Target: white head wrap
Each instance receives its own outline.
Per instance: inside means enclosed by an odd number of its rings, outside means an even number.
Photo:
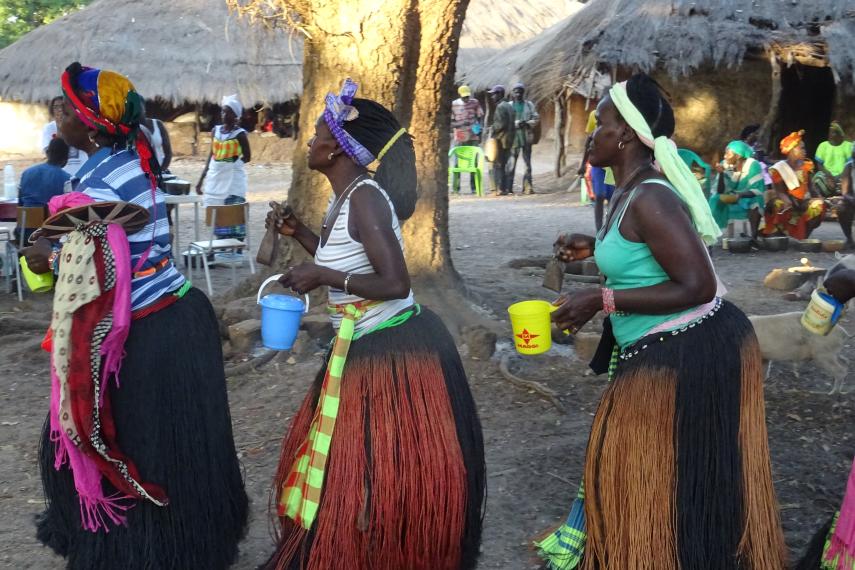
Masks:
[[[221,107],[229,107],[235,114],[239,120],[242,115],[243,108],[238,98],[237,94],[231,94],[233,95],[223,96],[221,103]]]
[[[635,132],[642,143],[653,150],[656,165],[674,187],[688,208],[696,231],[707,245],[713,245],[722,232],[713,218],[709,205],[695,176],[678,154],[676,144],[666,136],[654,137],[650,127],[641,113],[631,101],[627,93],[626,81],[614,85],[609,92],[612,101],[623,118]]]

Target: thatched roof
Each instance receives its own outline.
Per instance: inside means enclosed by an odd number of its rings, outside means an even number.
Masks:
[[[457,60],[457,76],[462,79],[475,67],[487,58],[503,49],[540,35],[543,31],[578,11],[584,5],[574,0],[527,0],[523,2],[497,2],[493,0],[471,0],[466,15],[460,39],[460,47]]]
[[[29,102],[46,101],[60,93],[60,75],[67,65],[76,60],[86,65],[119,70],[130,78],[141,94],[148,98],[159,97],[173,103],[210,101],[218,102],[224,94],[238,93],[245,105],[261,102],[283,102],[302,93],[302,42],[282,30],[268,31],[229,12],[224,0],[97,0],[89,6],[33,31],[0,52],[0,98]]]
[[[736,68],[749,53],[772,49],[788,61],[832,66],[839,80],[850,85],[855,81],[855,8],[851,0],[590,0],[587,6],[543,34],[547,39],[536,38],[506,49],[482,62],[465,77],[473,86],[486,87],[499,74],[526,82],[535,96],[548,96],[566,82],[584,75],[601,62],[636,70],[650,71],[659,67],[674,76],[687,75],[704,65]]]

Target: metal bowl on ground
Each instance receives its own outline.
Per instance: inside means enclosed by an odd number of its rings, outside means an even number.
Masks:
[[[164,182],[165,189],[168,194],[175,195],[188,195],[192,184],[188,181],[176,178],[171,180],[165,181]]]
[[[732,253],[749,253],[751,250],[751,240],[748,238],[725,238],[723,241],[723,248],[726,249]]]
[[[799,251],[804,252],[808,252],[813,253],[822,251],[822,241],[818,239],[805,239],[803,240],[799,240]]]
[[[821,251],[831,253],[840,251],[844,248],[845,244],[845,240],[833,240],[822,240]]]
[[[164,182],[177,179],[178,177],[177,175],[169,173],[162,173],[161,178]]]
[[[762,238],[762,244],[765,250],[770,251],[787,251],[789,244],[789,238],[785,236],[780,237],[770,237]]]

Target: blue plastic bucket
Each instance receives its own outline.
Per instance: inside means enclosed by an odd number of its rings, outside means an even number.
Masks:
[[[270,277],[263,282],[257,294],[257,303],[261,305],[261,330],[262,342],[265,347],[275,350],[288,350],[292,348],[298,334],[302,315],[309,311],[309,297],[305,294],[305,301],[289,295],[271,294],[261,298],[262,291],[268,284],[279,279],[283,274],[279,274]]]

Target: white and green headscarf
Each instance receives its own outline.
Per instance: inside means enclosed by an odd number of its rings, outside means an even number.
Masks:
[[[627,91],[627,82],[616,83],[611,89],[609,94],[618,111],[626,122],[635,132],[642,143],[653,150],[657,168],[664,174],[688,207],[696,231],[707,245],[713,245],[722,233],[712,215],[709,205],[695,176],[678,154],[676,144],[669,138],[665,136],[654,137],[650,127],[641,113],[630,100]]]

